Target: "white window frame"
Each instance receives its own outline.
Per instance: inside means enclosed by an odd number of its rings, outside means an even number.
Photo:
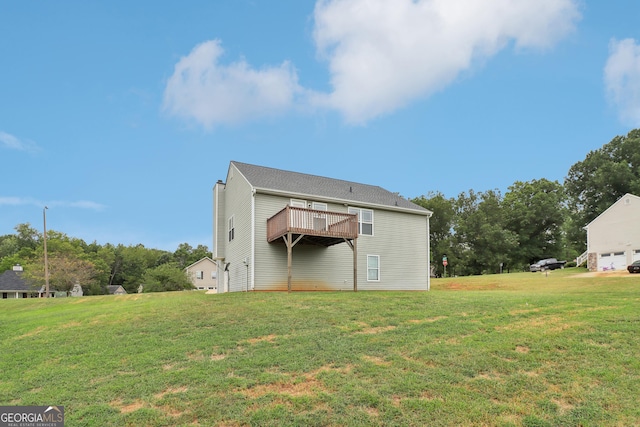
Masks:
[[[303,208],[307,209],[307,202],[306,200],[298,199],[292,199],[294,198],[290,199],[290,206],[294,207]]]
[[[228,222],[228,241],[230,242],[234,240],[235,236],[235,230],[234,219],[234,215],[233,215],[229,217]]]
[[[348,207],[348,214],[358,214],[358,235],[374,236],[374,212],[372,209],[368,209],[352,207]],[[371,224],[371,233],[363,233],[363,224]],[[371,216],[371,221],[362,221],[364,211],[365,212],[370,212]]]
[[[196,272],[196,279],[199,280],[203,280],[204,278],[204,271],[199,270],[197,271]]]
[[[367,282],[380,282],[380,256],[378,255],[367,255]],[[370,258],[371,259],[376,259],[376,267],[374,268],[370,268],[369,263]],[[370,273],[371,271],[375,271],[377,277],[375,279],[371,279],[370,277]]]
[[[326,214],[314,212],[313,215],[313,226],[312,224],[314,230],[323,231],[327,231],[327,216]],[[324,212],[328,211],[328,204],[320,202],[312,202],[310,207],[314,210],[319,211],[324,211]]]

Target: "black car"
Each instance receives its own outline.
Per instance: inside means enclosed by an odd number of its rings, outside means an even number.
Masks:
[[[555,258],[547,258],[549,259],[544,259],[530,265],[530,271],[533,272],[546,271],[548,270],[563,269],[567,261],[559,261]]]
[[[627,266],[627,271],[628,269],[629,273],[640,273],[640,260],[636,260],[638,261],[634,261],[631,265]]]

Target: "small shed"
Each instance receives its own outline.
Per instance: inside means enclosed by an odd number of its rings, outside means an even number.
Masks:
[[[120,295],[127,294],[126,290],[120,285],[108,285],[107,288],[109,294],[114,295]]]

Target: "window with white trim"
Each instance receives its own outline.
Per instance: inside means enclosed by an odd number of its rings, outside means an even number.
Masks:
[[[373,210],[367,209],[353,208],[352,207],[348,208],[348,214],[358,214],[359,235],[373,235]]]
[[[367,281],[380,281],[380,259],[379,255],[367,255]]]
[[[228,223],[228,240],[230,243],[233,239],[234,241],[235,234],[234,221],[234,217],[233,215],[229,218]]]
[[[204,271],[196,271],[196,279],[201,280],[205,279],[204,278]]]
[[[327,231],[327,214],[315,212],[313,215],[313,229],[319,231]],[[328,210],[328,206],[326,203],[316,202],[312,202],[312,209],[318,211],[322,211],[326,212]]]

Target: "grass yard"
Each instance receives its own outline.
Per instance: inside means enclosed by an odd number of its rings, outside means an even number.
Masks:
[[[604,275],[589,277],[576,268],[548,273],[522,273],[432,280],[432,292],[381,292],[249,293],[211,295],[195,292],[90,297],[46,300],[0,300],[0,405],[65,405],[66,426],[460,426],[640,426],[640,275]]]

